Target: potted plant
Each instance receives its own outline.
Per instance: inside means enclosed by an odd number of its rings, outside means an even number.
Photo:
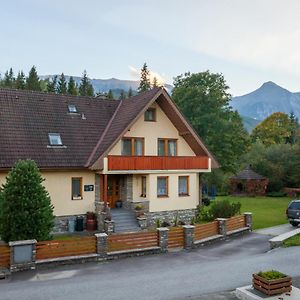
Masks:
[[[122,201],[121,200],[117,200],[115,203],[115,207],[118,208],[122,208]]]
[[[143,205],[139,204],[138,203],[135,207],[135,213],[136,217],[139,217],[143,215],[144,214]]]
[[[278,271],[274,270],[271,270],[263,272],[261,271],[255,274],[253,274],[253,280],[252,278],[253,287],[257,290],[269,296],[275,295],[283,293],[290,292],[292,289],[292,282],[291,277],[284,274]]]

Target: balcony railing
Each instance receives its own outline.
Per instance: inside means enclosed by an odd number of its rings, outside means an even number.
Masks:
[[[180,170],[203,169],[209,169],[209,158],[204,156],[127,156],[110,155],[108,158],[108,171],[135,170]]]

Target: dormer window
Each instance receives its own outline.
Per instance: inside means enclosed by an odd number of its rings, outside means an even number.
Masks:
[[[64,145],[62,143],[61,137],[59,133],[49,133],[48,136],[49,138],[49,142],[51,146],[60,146]]]
[[[72,104],[69,104],[68,107],[69,113],[77,113],[78,112],[76,106]]]
[[[147,121],[155,122],[156,120],[156,109],[154,108],[148,108],[145,112],[144,116],[144,120]]]

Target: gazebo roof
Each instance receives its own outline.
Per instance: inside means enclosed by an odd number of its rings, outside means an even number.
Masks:
[[[253,171],[250,166],[247,166],[246,168],[237,174],[229,178],[231,179],[248,180],[262,180],[267,178]]]

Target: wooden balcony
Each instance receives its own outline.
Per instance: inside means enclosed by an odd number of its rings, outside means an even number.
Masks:
[[[209,169],[209,158],[204,156],[124,156],[112,155],[108,157],[108,171],[113,171],[136,170],[188,170]]]

